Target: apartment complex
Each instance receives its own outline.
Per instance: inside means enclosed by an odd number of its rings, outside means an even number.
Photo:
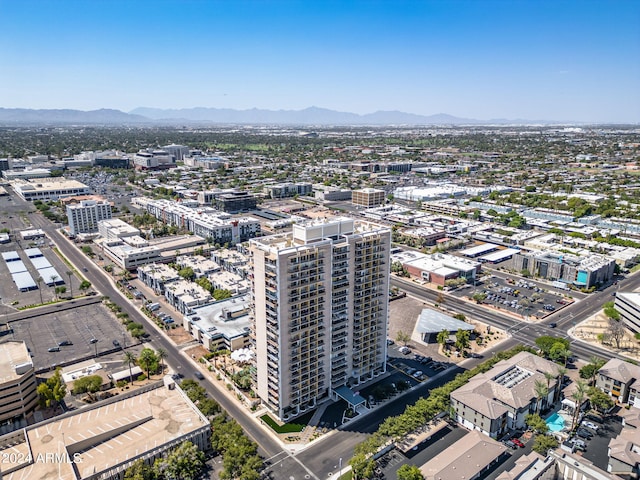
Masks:
[[[499,438],[509,431],[525,427],[525,416],[551,404],[557,394],[559,377],[556,364],[543,358],[528,352],[521,352],[510,359],[499,361],[490,371],[475,376],[466,384],[451,393],[451,404],[457,422],[470,429],[477,430],[493,438]],[[549,385],[548,396],[539,400],[535,392],[536,381],[547,383],[545,374],[551,374],[554,378]]]
[[[204,238],[211,239],[212,243],[225,244],[225,243],[234,244],[250,239],[260,233],[260,222],[252,217],[233,217],[227,213],[218,212],[212,209],[202,208],[194,208],[168,200],[154,200],[141,197],[134,199],[133,203],[169,225],[175,225],[188,230]]]
[[[25,343],[21,341],[8,341],[0,345],[0,396],[2,400],[0,404],[0,424],[20,422],[38,404],[38,397],[36,391],[36,380],[33,363]]]
[[[598,372],[596,380],[596,387],[612,397],[618,402],[623,404],[626,403],[636,407],[640,407],[640,384],[635,382],[640,379],[640,367],[625,361],[614,358],[608,361]]]
[[[358,404],[361,398],[348,389],[385,372],[389,282],[389,254],[391,238],[391,230],[366,222],[358,222],[348,218],[339,217],[328,220],[313,221],[293,226],[293,232],[250,240],[255,314],[252,326],[257,362],[257,391],[260,398],[280,419],[287,420],[313,408],[324,399],[341,397]]]
[[[65,207],[71,234],[76,235],[82,233],[93,233],[98,231],[98,222],[104,220],[112,219],[112,209],[111,204],[107,201],[85,200],[75,204],[70,204]]]

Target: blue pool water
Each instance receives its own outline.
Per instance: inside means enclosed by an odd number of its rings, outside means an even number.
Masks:
[[[549,430],[553,432],[557,432],[561,431],[564,427],[565,422],[563,417],[557,414],[559,413],[555,413],[546,419],[546,423],[549,428]]]

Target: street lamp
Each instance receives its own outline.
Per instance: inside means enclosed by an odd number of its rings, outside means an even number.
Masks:
[[[95,356],[97,359],[97,345],[98,341],[99,340],[95,339],[97,341],[93,342],[93,343],[95,350]]]
[[[342,457],[340,457],[339,460],[339,470],[337,479],[340,480],[341,474],[342,461]]]

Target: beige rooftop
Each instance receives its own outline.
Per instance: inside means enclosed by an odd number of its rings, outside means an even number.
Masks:
[[[94,408],[81,410],[65,417],[36,425],[26,430],[27,441],[9,443],[5,441],[1,446],[4,459],[17,461],[32,458],[32,463],[12,464],[5,462],[2,466],[2,480],[23,480],[40,479],[73,480],[88,478],[98,473],[120,465],[132,458],[153,450],[204,427],[209,428],[207,421],[179,388],[171,389],[160,387]],[[68,455],[68,461],[58,461]]]

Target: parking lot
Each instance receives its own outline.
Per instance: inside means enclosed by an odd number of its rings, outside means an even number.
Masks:
[[[51,368],[60,364],[82,359],[131,344],[135,341],[126,332],[123,325],[99,302],[90,305],[58,311],[57,313],[12,322],[13,333],[2,337],[2,341],[13,340],[24,341],[31,352],[36,370]],[[70,345],[59,345],[63,342],[69,342]],[[60,351],[48,351],[56,348]]]
[[[572,300],[552,289],[547,288],[527,279],[509,278],[509,280],[496,276],[492,276],[478,283],[474,288],[450,292],[455,296],[462,297],[472,297],[477,294],[486,295],[483,304],[525,317],[543,319],[572,303]]]

